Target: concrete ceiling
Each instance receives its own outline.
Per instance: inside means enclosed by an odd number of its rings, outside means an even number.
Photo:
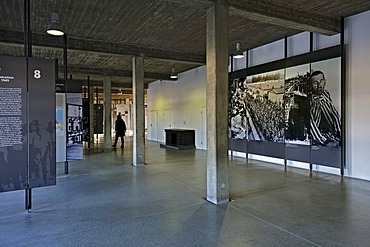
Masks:
[[[58,59],[59,71],[59,78],[63,78],[63,38],[50,36],[45,33],[50,22],[52,12],[59,12],[60,23],[68,36],[68,73],[73,79],[86,80],[88,74],[94,83],[101,83],[103,76],[111,76],[115,88],[131,89],[132,56],[144,54],[146,83],[161,79],[169,79],[172,66],[179,73],[199,66],[205,63],[206,49],[206,12],[215,2],[210,0],[32,0],[30,23],[32,33],[33,57]],[[243,50],[249,49],[305,31],[311,31],[332,36],[340,31],[340,18],[370,10],[370,0],[230,0],[229,37],[229,51],[231,55],[234,50],[236,42],[240,42]],[[0,54],[7,55],[24,56],[23,33],[24,0],[0,0]]]

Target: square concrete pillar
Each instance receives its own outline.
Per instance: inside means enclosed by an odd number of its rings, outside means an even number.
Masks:
[[[112,138],[111,129],[112,125],[111,108],[111,77],[105,77],[103,78],[104,98],[104,151],[110,151],[112,148]]]
[[[92,84],[93,83],[91,83],[88,88],[88,92],[89,110],[89,141],[90,145],[94,145],[94,88]]]
[[[145,166],[145,117],[144,94],[144,57],[134,57],[133,60],[133,166]]]
[[[206,87],[207,95],[207,153],[207,200],[215,204],[227,203],[229,200],[229,192],[228,137],[227,133],[228,123],[228,12],[229,8],[226,0],[216,0],[215,5],[207,11],[207,55],[206,53],[207,81]]]

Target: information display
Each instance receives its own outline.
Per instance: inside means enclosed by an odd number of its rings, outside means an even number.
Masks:
[[[4,147],[22,144],[22,122],[21,118],[22,112],[22,88],[0,88],[0,109],[2,117],[0,119],[0,147]]]
[[[56,109],[55,102],[55,64],[53,60],[49,60],[33,58],[29,58],[28,69],[28,81],[29,113],[28,117],[29,129],[29,182],[30,188],[47,186],[56,184],[56,171],[55,130],[56,125],[55,120]]]
[[[246,140],[246,144],[238,146],[233,145],[238,142],[232,142],[233,150],[244,150],[248,153],[333,167],[341,168],[341,107],[341,61],[339,56],[309,63],[305,63],[290,67],[247,76],[236,76],[230,81],[229,90],[229,129],[228,133],[230,139]]]
[[[0,56],[0,192],[53,185],[56,181],[55,142],[55,61],[42,59],[20,57]]]
[[[26,67],[26,62],[25,58],[12,57],[4,56],[0,56],[0,192],[24,189],[27,185],[27,131],[26,96],[27,90]]]
[[[79,160],[83,159],[83,131],[82,124],[83,126],[82,117],[82,97],[81,93],[67,93],[67,160]]]
[[[94,134],[103,134],[103,110],[104,112],[103,104],[94,104]]]

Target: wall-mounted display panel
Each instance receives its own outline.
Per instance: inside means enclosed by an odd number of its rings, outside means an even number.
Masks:
[[[341,110],[341,74],[340,72],[341,62],[340,58],[331,59],[317,62],[311,64],[312,70],[310,84],[311,88],[310,103],[310,134],[312,142],[311,162],[315,164],[326,165],[333,167],[340,167],[341,141],[341,118],[340,114]]]
[[[308,131],[309,119],[309,111],[308,90],[308,85],[310,66],[309,64],[302,65],[286,68],[285,73],[285,95],[284,99],[285,117],[285,124],[286,128],[285,135],[285,142],[288,143],[293,144],[310,145],[310,140]]]
[[[340,158],[341,150],[341,120],[340,116],[341,92],[341,60],[337,52],[336,46],[322,51],[316,51],[311,54],[303,54],[298,57],[289,58],[285,61],[279,61],[246,69],[245,71],[237,71],[230,76],[229,93],[229,146],[231,150],[239,151],[278,158],[340,168],[341,164]],[[274,67],[281,68],[283,64],[290,64],[286,68],[270,70]],[[251,74],[264,70],[269,72]],[[310,64],[310,58],[314,61]]]

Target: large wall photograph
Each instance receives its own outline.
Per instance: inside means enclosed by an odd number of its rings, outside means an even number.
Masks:
[[[244,139],[260,141],[284,142],[284,108],[283,104],[284,100],[284,71],[280,70],[271,72],[249,76],[245,78],[237,78],[232,81],[230,90],[229,118],[230,128],[229,134],[230,138]]]
[[[311,89],[310,98],[310,133],[313,145],[329,147],[341,147],[341,121],[340,114],[341,110],[340,105],[341,100],[340,65],[340,58],[336,58],[323,61],[312,63],[311,67],[312,73],[311,71],[310,85]]]
[[[340,147],[341,126],[340,113],[340,58],[336,58],[305,65],[298,66],[286,69],[285,90],[286,133],[285,136],[287,143],[291,143],[307,145],[311,145],[331,147]]]
[[[245,150],[252,153],[276,157],[286,157],[293,160],[331,166],[340,168],[341,126],[341,119],[340,115],[341,109],[341,57],[335,57],[316,62],[297,65],[283,69],[242,77],[241,76],[231,79],[229,86],[229,138],[259,142],[248,142],[246,147],[232,147],[238,150]],[[280,149],[279,143],[287,144],[286,148]],[[280,151],[276,154],[277,147]],[[237,145],[246,145],[241,143]]]
[[[293,144],[310,145],[309,128],[309,111],[310,107],[308,98],[309,90],[309,86],[308,81],[310,76],[309,72],[310,68],[310,64],[306,64],[287,68],[285,71],[285,95],[284,99],[285,115],[285,124],[286,128],[285,135],[285,142]]]

